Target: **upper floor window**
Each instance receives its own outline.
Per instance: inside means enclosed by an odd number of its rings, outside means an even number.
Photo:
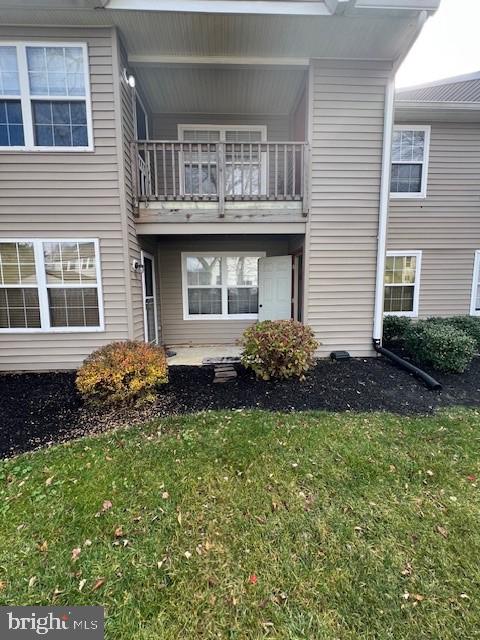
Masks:
[[[0,46],[0,148],[36,150],[93,150],[93,142],[89,88],[87,48],[85,44],[60,44],[14,43]]]
[[[403,125],[394,127],[392,147],[391,185],[390,190],[392,198],[422,198],[426,197],[430,126],[419,126]]]

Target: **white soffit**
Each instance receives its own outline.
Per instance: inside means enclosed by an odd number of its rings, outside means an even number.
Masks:
[[[288,115],[295,106],[305,83],[306,73],[303,69],[228,68],[184,67],[141,67],[133,70],[141,92],[153,112],[158,113],[188,113],[257,114]]]

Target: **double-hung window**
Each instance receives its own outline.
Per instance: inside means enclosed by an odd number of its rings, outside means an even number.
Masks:
[[[391,198],[426,198],[430,131],[430,126],[422,126],[400,125],[394,127],[392,146],[391,184],[390,188]]]
[[[255,319],[258,315],[258,261],[265,253],[228,253],[221,252],[201,253],[197,252],[190,254],[182,253],[182,273],[184,316],[184,320],[199,319]]]
[[[471,306],[470,311],[471,315],[480,316],[480,250],[475,251],[473,279],[471,298]]]
[[[418,316],[421,260],[421,251],[410,251],[408,252],[388,252],[386,258],[386,262],[384,282],[384,314],[414,317]]]
[[[0,45],[0,148],[6,149],[47,150],[92,150],[93,146],[87,48],[84,43],[55,44],[22,43]]]
[[[0,239],[0,332],[47,331],[96,331],[103,329],[103,314],[98,240],[6,240]]]
[[[184,195],[218,195],[218,143],[225,143],[224,171],[225,196],[252,195],[266,194],[266,153],[261,143],[266,141],[266,126],[179,125],[179,140],[185,143],[180,161],[181,175],[180,189]]]

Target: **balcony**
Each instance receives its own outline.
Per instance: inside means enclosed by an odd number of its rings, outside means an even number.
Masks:
[[[159,221],[200,221],[224,219],[240,221],[300,221],[308,213],[307,181],[309,158],[308,144],[301,142],[233,142],[138,140],[133,142],[131,152],[135,202],[140,218]]]

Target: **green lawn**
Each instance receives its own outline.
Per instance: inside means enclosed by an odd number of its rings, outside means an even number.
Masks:
[[[480,480],[480,413],[456,408],[425,419],[376,414],[273,414],[261,412],[212,413],[170,419],[21,456],[0,465],[0,604],[100,604],[106,607],[108,640],[290,639],[327,640],[389,639],[396,640],[464,640],[476,637],[480,623]]]

